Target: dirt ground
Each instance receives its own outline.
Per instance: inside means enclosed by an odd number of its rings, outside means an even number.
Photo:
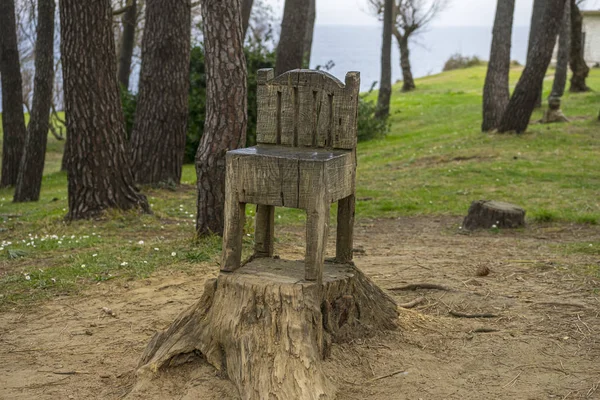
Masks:
[[[586,265],[600,265],[599,255],[567,254],[556,246],[567,242],[600,241],[600,227],[575,225],[530,226],[523,231],[464,235],[456,229],[461,219],[445,218],[406,218],[360,222],[356,228],[356,264],[380,286],[388,289],[411,283],[435,283],[454,289],[450,291],[424,290],[391,292],[399,303],[405,303],[423,295],[425,302],[400,314],[401,329],[356,342],[335,346],[324,368],[339,389],[339,399],[600,399],[600,282],[580,271]],[[0,399],[117,399],[126,396],[132,387],[137,361],[154,331],[167,327],[176,315],[199,298],[205,279],[216,276],[217,266],[200,263],[193,272],[160,272],[145,281],[105,281],[76,297],[57,298],[27,312],[16,311],[0,313]],[[238,399],[232,383],[216,375],[214,369],[201,360],[164,371],[142,398],[149,399]],[[286,258],[302,258],[301,229],[288,228],[275,251]],[[466,313],[492,313],[495,318],[462,318],[449,315],[449,310]],[[475,270],[482,265],[491,269],[489,276],[476,277]],[[117,314],[113,318],[101,310],[106,306]]]

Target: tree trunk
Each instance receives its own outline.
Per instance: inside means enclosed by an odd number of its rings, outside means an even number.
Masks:
[[[304,45],[304,51],[303,68],[310,68],[310,62],[312,49],[312,45],[314,33],[314,27],[316,16],[316,0],[309,0],[309,9],[307,19],[307,26],[305,34]]]
[[[570,24],[571,20],[570,13],[571,7],[570,9],[571,2],[568,0],[565,3],[564,13],[559,34],[557,58],[557,62],[551,96],[562,98],[565,89],[567,78],[570,49]]]
[[[68,131],[65,135],[65,141],[63,149],[63,155],[61,161],[61,171],[63,171],[67,172],[68,170],[69,152],[68,154],[69,144],[69,136]]]
[[[533,6],[531,19],[529,37],[528,42],[527,63],[531,58],[534,42],[537,35],[541,26],[544,13],[545,5],[548,0],[533,0]],[[535,101],[535,108],[541,107],[542,103],[542,93],[543,87],[539,89],[538,96]]]
[[[131,135],[130,146],[132,154],[132,169],[135,181],[142,184],[157,184],[161,183],[180,184],[185,147],[188,113],[191,26],[191,15],[190,0],[147,0],[146,5],[145,29],[142,42],[142,63],[140,75],[140,86],[134,125]]]
[[[114,40],[112,29],[112,11],[110,0],[60,0],[61,47],[68,142],[68,189],[69,207],[68,220],[94,217],[107,208],[129,209],[138,208],[150,213],[146,198],[138,192],[134,185],[125,144],[125,127],[120,101],[116,70],[116,60]]]
[[[117,73],[119,82],[127,91],[129,87],[129,82],[133,52],[135,45],[135,36],[137,24],[137,4],[136,0],[130,0],[127,10],[124,13],[122,17],[123,32],[121,40],[119,52],[118,69]]]
[[[253,4],[254,0],[242,0],[242,38],[244,39],[246,36],[249,25],[249,22],[251,14]]]
[[[527,63],[501,120],[498,132],[515,131],[520,134],[526,130],[534,108],[537,97],[542,87],[545,74],[551,59],[556,38],[561,24],[565,0],[547,0],[542,23],[534,41]]]
[[[14,202],[36,201],[39,199],[43,173],[49,125],[50,111],[52,100],[54,65],[54,28],[55,6],[54,0],[37,0],[38,14],[36,32],[34,93],[29,124],[27,130],[27,135],[14,195]]]
[[[586,83],[586,79],[589,73],[589,68],[586,63],[584,57],[583,28],[583,18],[582,16],[576,0],[571,0],[571,31],[570,66],[573,73],[570,81],[571,83],[569,91],[572,92],[585,92],[590,90]]]
[[[382,41],[381,62],[380,87],[379,88],[377,108],[375,116],[380,119],[389,117],[392,80],[391,73],[391,52],[392,28],[394,16],[393,9],[395,4],[395,0],[385,0],[384,7]]]
[[[510,60],[510,55],[512,36],[512,29],[514,17],[515,0],[498,0],[493,31],[493,36],[489,62],[484,86],[483,97],[483,114],[482,131],[485,132],[495,130],[510,99],[509,84]]]
[[[308,17],[310,6],[310,0],[286,0],[281,28],[281,32],[276,54],[276,61],[275,74],[279,75],[287,71],[302,67],[304,56],[304,44],[306,36],[306,30],[308,26]]]
[[[300,261],[287,261],[268,258],[258,258],[233,273],[223,273],[207,282],[201,299],[177,317],[168,329],[154,335],[143,354],[136,374],[138,381],[132,392],[132,398],[144,398],[148,392],[155,392],[151,385],[156,373],[190,354],[201,354],[204,359],[235,384],[242,399],[279,399],[334,400],[336,388],[324,372],[322,360],[329,355],[333,343],[347,343],[371,336],[378,332],[397,329],[398,310],[395,302],[352,264],[326,263],[322,285],[304,280],[304,263]]]
[[[222,235],[224,224],[225,180],[225,155],[227,151],[239,148],[245,145],[247,121],[247,75],[245,58],[243,48],[241,13],[241,0],[230,2],[223,2],[219,0],[203,0],[201,9],[203,21],[205,56],[206,86],[206,113],[204,130],[196,156],[196,167],[198,191],[196,228],[199,235],[214,233]]]
[[[1,0],[0,5],[0,71],[2,86],[2,120],[3,136],[2,163],[0,181],[0,188],[16,185],[16,183],[26,137],[26,129],[23,111],[22,79],[20,69],[19,53],[17,41],[15,7],[14,0]]]
[[[397,41],[399,46],[400,54],[400,64],[402,72],[403,78],[403,85],[401,90],[405,92],[413,90],[416,88],[414,80],[411,69],[410,58],[410,54],[408,42],[409,33],[401,34],[396,30],[394,30]]]

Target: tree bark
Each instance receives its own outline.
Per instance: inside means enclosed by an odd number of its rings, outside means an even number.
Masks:
[[[15,202],[35,201],[39,200],[41,185],[42,181],[49,125],[50,111],[52,100],[54,65],[54,28],[55,6],[54,0],[37,0],[37,7],[38,14],[36,32],[34,92],[32,106],[32,110],[28,127],[25,145],[17,180],[14,197]]]
[[[242,0],[242,38],[244,39],[246,36],[249,25],[250,15],[251,17],[252,8],[254,0]]]
[[[68,142],[68,193],[69,205],[68,220],[95,217],[107,208],[129,209],[138,208],[150,213],[147,199],[135,189],[125,144],[125,127],[120,101],[116,70],[116,60],[114,40],[112,29],[112,11],[110,0],[60,0],[61,47]]]
[[[538,96],[542,87],[545,74],[551,59],[556,38],[561,24],[565,0],[547,0],[542,23],[534,40],[527,63],[501,120],[498,132],[515,131],[520,134],[526,130]]]
[[[204,33],[206,84],[206,114],[204,130],[196,156],[196,167],[198,191],[196,228],[199,235],[214,233],[222,235],[224,224],[225,180],[225,152],[244,146],[246,138],[247,116],[247,73],[243,46],[241,12],[241,0],[230,2],[223,2],[219,0],[204,0],[201,7]]]
[[[314,33],[314,26],[316,18],[316,0],[309,0],[309,9],[307,17],[307,26],[305,34],[304,45],[304,53],[303,68],[310,68],[310,62],[312,49],[312,45]]]
[[[571,69],[573,73],[570,81],[571,83],[569,91],[572,92],[585,92],[590,90],[586,83],[586,80],[589,73],[589,68],[584,58],[583,27],[583,18],[577,4],[577,0],[571,0],[571,36],[570,59],[569,61]]]
[[[1,0],[0,5],[0,72],[2,84],[2,120],[3,136],[2,163],[0,181],[0,188],[16,185],[16,183],[26,137],[26,129],[23,110],[22,78],[21,74],[16,29],[15,0]]]
[[[391,52],[392,28],[394,17],[393,9],[394,7],[394,0],[385,0],[384,6],[383,25],[381,59],[381,63],[380,86],[378,96],[377,111],[376,109],[375,117],[380,119],[389,117],[392,80],[391,75]]]
[[[571,4],[570,0],[566,0],[565,3],[564,13],[559,34],[558,43],[557,62],[551,96],[562,98],[565,89],[567,78],[570,49],[570,26],[571,20],[570,16]]]
[[[497,127],[510,98],[509,86],[510,56],[515,0],[498,0],[493,30],[493,35],[490,55],[483,93],[483,114],[482,131],[485,132],[493,130]]]
[[[402,34],[396,29],[394,29],[394,34],[398,43],[399,48],[400,52],[400,66],[402,71],[403,79],[402,91],[405,92],[410,91],[415,89],[416,87],[412,73],[411,69],[410,58],[410,53],[408,39],[411,34],[406,32]]]
[[[286,0],[281,28],[281,33],[279,42],[277,48],[275,74],[279,75],[289,70],[301,68],[303,63],[305,49],[304,45],[308,23],[308,17],[310,6],[310,0]]]
[[[333,343],[350,343],[354,340],[367,338],[378,332],[398,329],[398,310],[395,301],[352,264],[326,263],[323,285],[304,281],[304,262],[258,258],[233,273],[221,273],[218,278],[207,281],[201,299],[178,316],[168,329],[155,334],[141,357],[136,375],[138,380],[132,391],[132,398],[143,398],[156,391],[150,386],[156,374],[186,355],[200,353],[204,359],[235,384],[242,399],[287,399],[320,400],[335,399],[336,387],[324,372],[323,359],[328,357]]]
[[[537,36],[542,23],[543,16],[546,3],[549,0],[534,0],[533,5],[528,43],[527,62],[529,62],[533,49],[534,42]],[[541,107],[542,103],[542,87],[539,90],[538,96],[535,102],[535,107]]]
[[[142,41],[142,63],[140,75],[140,86],[134,125],[130,143],[133,175],[136,182],[142,184],[180,184],[185,147],[188,113],[191,24],[191,15],[190,0],[147,0],[146,5],[145,31]]]
[[[117,72],[118,80],[122,87],[128,90],[129,86],[129,82],[133,52],[135,45],[135,35],[137,24],[137,4],[136,0],[130,0],[127,10],[124,13],[122,17],[123,33],[121,39],[119,53],[118,68]]]

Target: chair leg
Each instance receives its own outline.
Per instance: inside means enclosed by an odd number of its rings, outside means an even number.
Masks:
[[[305,274],[305,279],[309,281],[317,281],[320,285],[322,282],[324,261],[328,232],[329,216],[330,204],[324,200],[324,196],[322,196],[322,200],[317,202],[311,209],[307,210],[306,237]]]
[[[255,223],[255,236],[254,255],[257,257],[272,257],[274,249],[274,213],[275,207],[266,205],[257,205]]]
[[[226,187],[226,196],[224,210],[223,255],[222,256],[221,271],[228,272],[232,272],[240,268],[241,264],[242,244],[243,230],[245,222],[245,203],[240,203],[233,191]]]
[[[336,261],[345,263],[351,261],[353,256],[353,231],[355,211],[355,198],[354,194],[342,199],[338,202],[337,223],[336,254]]]

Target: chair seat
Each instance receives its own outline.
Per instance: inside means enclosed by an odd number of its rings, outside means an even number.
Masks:
[[[306,209],[309,209],[317,193],[325,190],[325,200],[331,203],[353,194],[354,188],[355,156],[353,151],[347,150],[312,148],[260,144],[252,147],[229,151],[227,155],[227,170],[236,184],[232,186],[236,190],[240,202],[247,203]]]

